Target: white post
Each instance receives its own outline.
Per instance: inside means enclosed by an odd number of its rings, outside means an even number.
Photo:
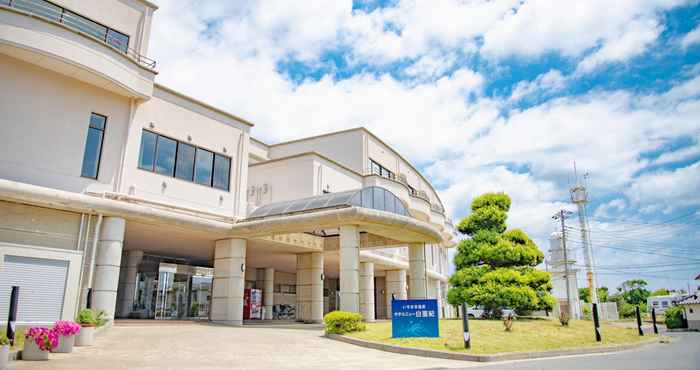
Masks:
[[[360,312],[359,283],[359,255],[360,235],[356,226],[345,225],[340,227],[340,236],[339,261],[340,269],[339,273],[340,285],[340,308],[342,311],[355,312]]]
[[[98,246],[95,259],[95,269],[92,298],[92,308],[99,310],[103,310],[107,319],[111,320],[114,318],[117,300],[117,293],[119,282],[119,276],[123,243],[125,228],[125,219],[116,217],[104,217],[102,223],[99,238]]]
[[[392,294],[395,299],[404,300],[407,298],[406,293],[406,270],[387,270],[385,278],[386,303],[387,307],[386,311],[388,319],[392,317],[391,303],[392,299]]]
[[[126,258],[123,279],[121,283],[122,287],[122,295],[120,298],[120,308],[119,312],[122,317],[128,317],[132,311],[136,288],[138,269],[138,267],[142,260],[144,253],[140,249],[126,252]]]
[[[263,301],[265,312],[264,320],[273,320],[274,292],[274,268],[265,268],[264,273],[264,278],[263,283],[264,287],[263,294]]]
[[[425,245],[421,243],[419,244],[409,244],[409,299],[427,299],[427,281],[426,270]]]
[[[374,273],[374,263],[370,262],[360,262],[360,312],[362,315],[364,321],[372,322],[375,321],[375,296]]]
[[[241,326],[243,323],[243,308],[244,298],[245,276],[246,240],[242,239],[227,239],[216,241],[215,249],[214,272],[212,294],[211,321],[227,325],[236,326]]]

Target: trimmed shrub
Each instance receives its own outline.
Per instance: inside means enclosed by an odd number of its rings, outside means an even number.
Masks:
[[[333,311],[324,316],[325,331],[329,334],[342,334],[359,331],[364,331],[366,327],[362,320],[361,314],[357,313],[341,311]]]
[[[664,314],[665,316],[665,322],[668,329],[672,329],[681,328],[685,327],[685,323],[683,317],[683,309],[679,306],[672,306],[666,310]]]

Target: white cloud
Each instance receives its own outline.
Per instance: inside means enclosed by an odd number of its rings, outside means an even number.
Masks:
[[[609,218],[614,214],[619,213],[625,210],[627,206],[627,204],[625,200],[621,198],[617,198],[605,203],[604,203],[597,207],[595,211],[594,216],[600,218]]]
[[[512,102],[517,101],[532,94],[538,93],[543,94],[561,91],[566,86],[567,78],[559,71],[554,69],[538,76],[534,81],[520,81],[513,90],[509,99]]]
[[[686,207],[700,205],[700,198],[697,193],[700,183],[700,161],[691,165],[673,170],[663,170],[641,175],[636,180],[625,193],[630,200],[640,206],[653,206],[648,208],[650,212],[657,210],[668,212],[678,207]]]
[[[577,68],[577,73],[589,73],[604,64],[614,62],[623,62],[628,60],[643,53],[651,43],[655,41],[663,29],[654,19],[647,19],[645,20],[635,20],[627,24],[624,31],[616,37],[608,41],[599,49],[580,62]]]
[[[695,145],[682,148],[678,150],[666,152],[662,154],[654,160],[652,164],[657,165],[661,165],[675,163],[691,159],[700,156],[700,145],[695,144]]]
[[[700,42],[700,26],[698,26],[683,36],[680,41],[681,47],[685,49]]]

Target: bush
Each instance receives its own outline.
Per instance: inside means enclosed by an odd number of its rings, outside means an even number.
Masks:
[[[0,334],[0,346],[9,346],[10,342],[8,338],[4,334]]]
[[[593,319],[592,318],[592,314],[591,307],[587,305],[584,305],[582,310],[583,312],[584,319],[589,320]]]
[[[683,311],[681,307],[677,306],[669,307],[665,312],[665,322],[668,329],[673,329],[685,327],[685,323],[683,317]]]
[[[339,311],[333,311],[324,316],[325,331],[329,334],[342,334],[359,331],[364,331],[366,327],[362,320],[362,316],[358,313]]]

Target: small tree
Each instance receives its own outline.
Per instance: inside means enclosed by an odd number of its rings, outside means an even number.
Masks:
[[[649,295],[652,296],[666,296],[670,294],[670,291],[666,288],[661,288],[654,291]]]
[[[518,229],[506,230],[506,221],[511,202],[510,198],[504,193],[486,193],[474,199],[471,205],[472,213],[458,224],[458,230],[470,238],[461,241],[454,261],[456,272],[450,279],[451,288],[448,294],[448,300],[453,306],[465,302],[470,305],[481,305],[489,314],[499,316],[501,308],[510,308],[523,311],[532,310],[551,310],[556,302],[550,292],[552,288],[550,273],[533,268],[544,260],[544,255],[526,233]]]
[[[597,289],[598,293],[598,298],[599,302],[607,302],[608,300],[609,289],[606,287],[601,287]],[[590,288],[579,288],[579,296],[580,300],[586,302],[586,303],[590,303]]]

